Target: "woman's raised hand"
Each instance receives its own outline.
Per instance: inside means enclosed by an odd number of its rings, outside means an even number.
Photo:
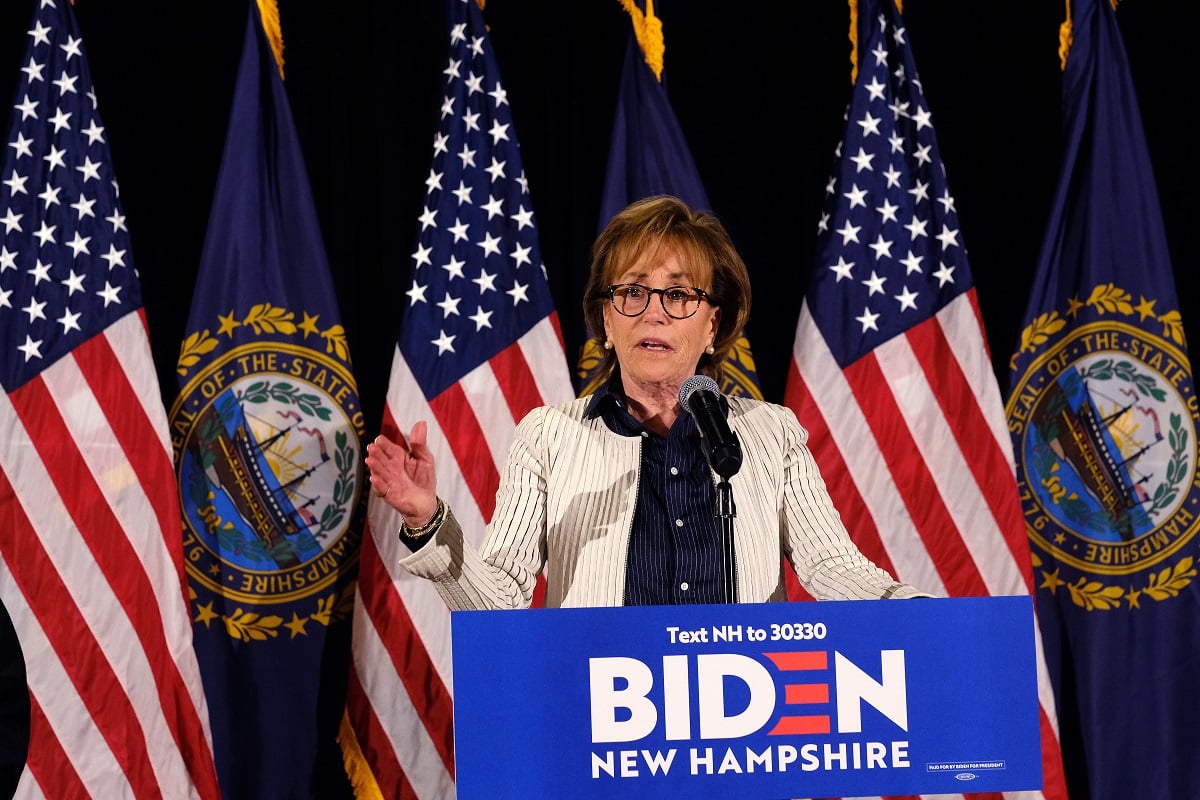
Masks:
[[[372,492],[383,499],[403,516],[406,525],[411,528],[420,528],[432,518],[437,508],[436,475],[433,454],[426,444],[427,422],[419,421],[413,427],[406,441],[394,442],[381,435],[367,446],[365,463],[369,471],[369,480]]]

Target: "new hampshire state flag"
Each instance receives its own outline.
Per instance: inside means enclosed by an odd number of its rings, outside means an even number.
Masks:
[[[654,3],[646,0],[644,10],[636,0],[621,0],[621,5],[630,16],[632,25],[621,77],[599,217],[598,234],[612,217],[633,201],[664,193],[678,197],[695,210],[713,210],[662,81],[665,47],[661,21],[654,14]],[[721,388],[725,393],[763,399],[747,336],[741,335],[725,361]],[[605,379],[603,352],[589,333],[581,352],[576,374],[581,395],[592,393]]]
[[[355,520],[362,483],[362,413],[318,222],[277,59],[265,34],[263,22],[281,51],[278,16],[272,3],[263,2],[263,14],[251,3],[225,146],[190,314],[177,365],[179,393],[170,413],[196,649],[207,696],[220,783],[225,800],[290,800],[342,796],[330,783],[348,788],[335,740],[348,668],[352,578],[362,533]]]
[[[1038,611],[1048,666],[1055,689],[1068,786],[1072,800],[1200,798],[1200,695],[1195,686],[1200,667],[1200,588],[1195,559],[1200,529],[1197,451],[1197,401],[1154,179],[1130,72],[1114,11],[1108,0],[1071,0],[1063,81],[1065,151],[1057,190],[1021,335],[1012,359],[1007,410],[1032,554]]]

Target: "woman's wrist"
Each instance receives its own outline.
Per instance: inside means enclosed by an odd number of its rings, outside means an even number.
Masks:
[[[434,512],[422,524],[416,525],[410,524],[407,519],[403,519],[399,534],[405,537],[414,539],[424,537],[440,526],[445,517],[446,507],[443,501],[439,497]]]
[[[402,515],[402,521],[405,526],[411,529],[415,529],[423,527],[429,523],[438,512],[439,499],[435,497],[435,506],[428,514],[418,517],[411,517],[407,515]]]

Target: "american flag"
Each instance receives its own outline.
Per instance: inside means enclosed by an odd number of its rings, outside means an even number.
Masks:
[[[426,419],[438,470],[438,489],[468,533],[479,541],[493,510],[499,475],[517,421],[535,406],[571,399],[573,393],[561,332],[541,259],[529,188],[523,172],[510,106],[480,9],[474,0],[448,0],[450,43],[439,123],[411,267],[411,280],[391,371],[382,430],[390,438],[407,433],[416,421]],[[409,552],[397,539],[400,517],[372,497],[361,554],[345,726],[341,738],[350,773],[361,796],[454,797],[450,615],[430,583],[407,575],[396,563]]]
[[[128,231],[77,22],[67,0],[42,0],[35,11],[7,135],[0,188],[0,535],[0,596],[13,618],[25,657],[32,709],[29,757],[16,795],[24,797],[219,797],[207,715],[185,599],[178,506],[166,417],[152,360]]]
[[[857,74],[819,228],[816,268],[801,309],[784,399],[811,433],[810,443],[845,523],[862,551],[903,580],[948,596],[1030,595],[1031,563],[1004,409],[988,349],[959,221],[902,18],[892,0],[859,0],[855,35]],[[1038,638],[1038,683],[1043,737],[1044,789],[1037,797],[1065,798],[1055,707]]]

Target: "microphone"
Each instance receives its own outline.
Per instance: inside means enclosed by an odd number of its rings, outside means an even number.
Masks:
[[[713,378],[699,374],[686,379],[679,391],[679,400],[682,406],[694,419],[701,436],[701,449],[711,469],[724,479],[730,478],[739,471],[742,461],[742,452],[740,442],[729,426],[719,402],[719,387]]]

